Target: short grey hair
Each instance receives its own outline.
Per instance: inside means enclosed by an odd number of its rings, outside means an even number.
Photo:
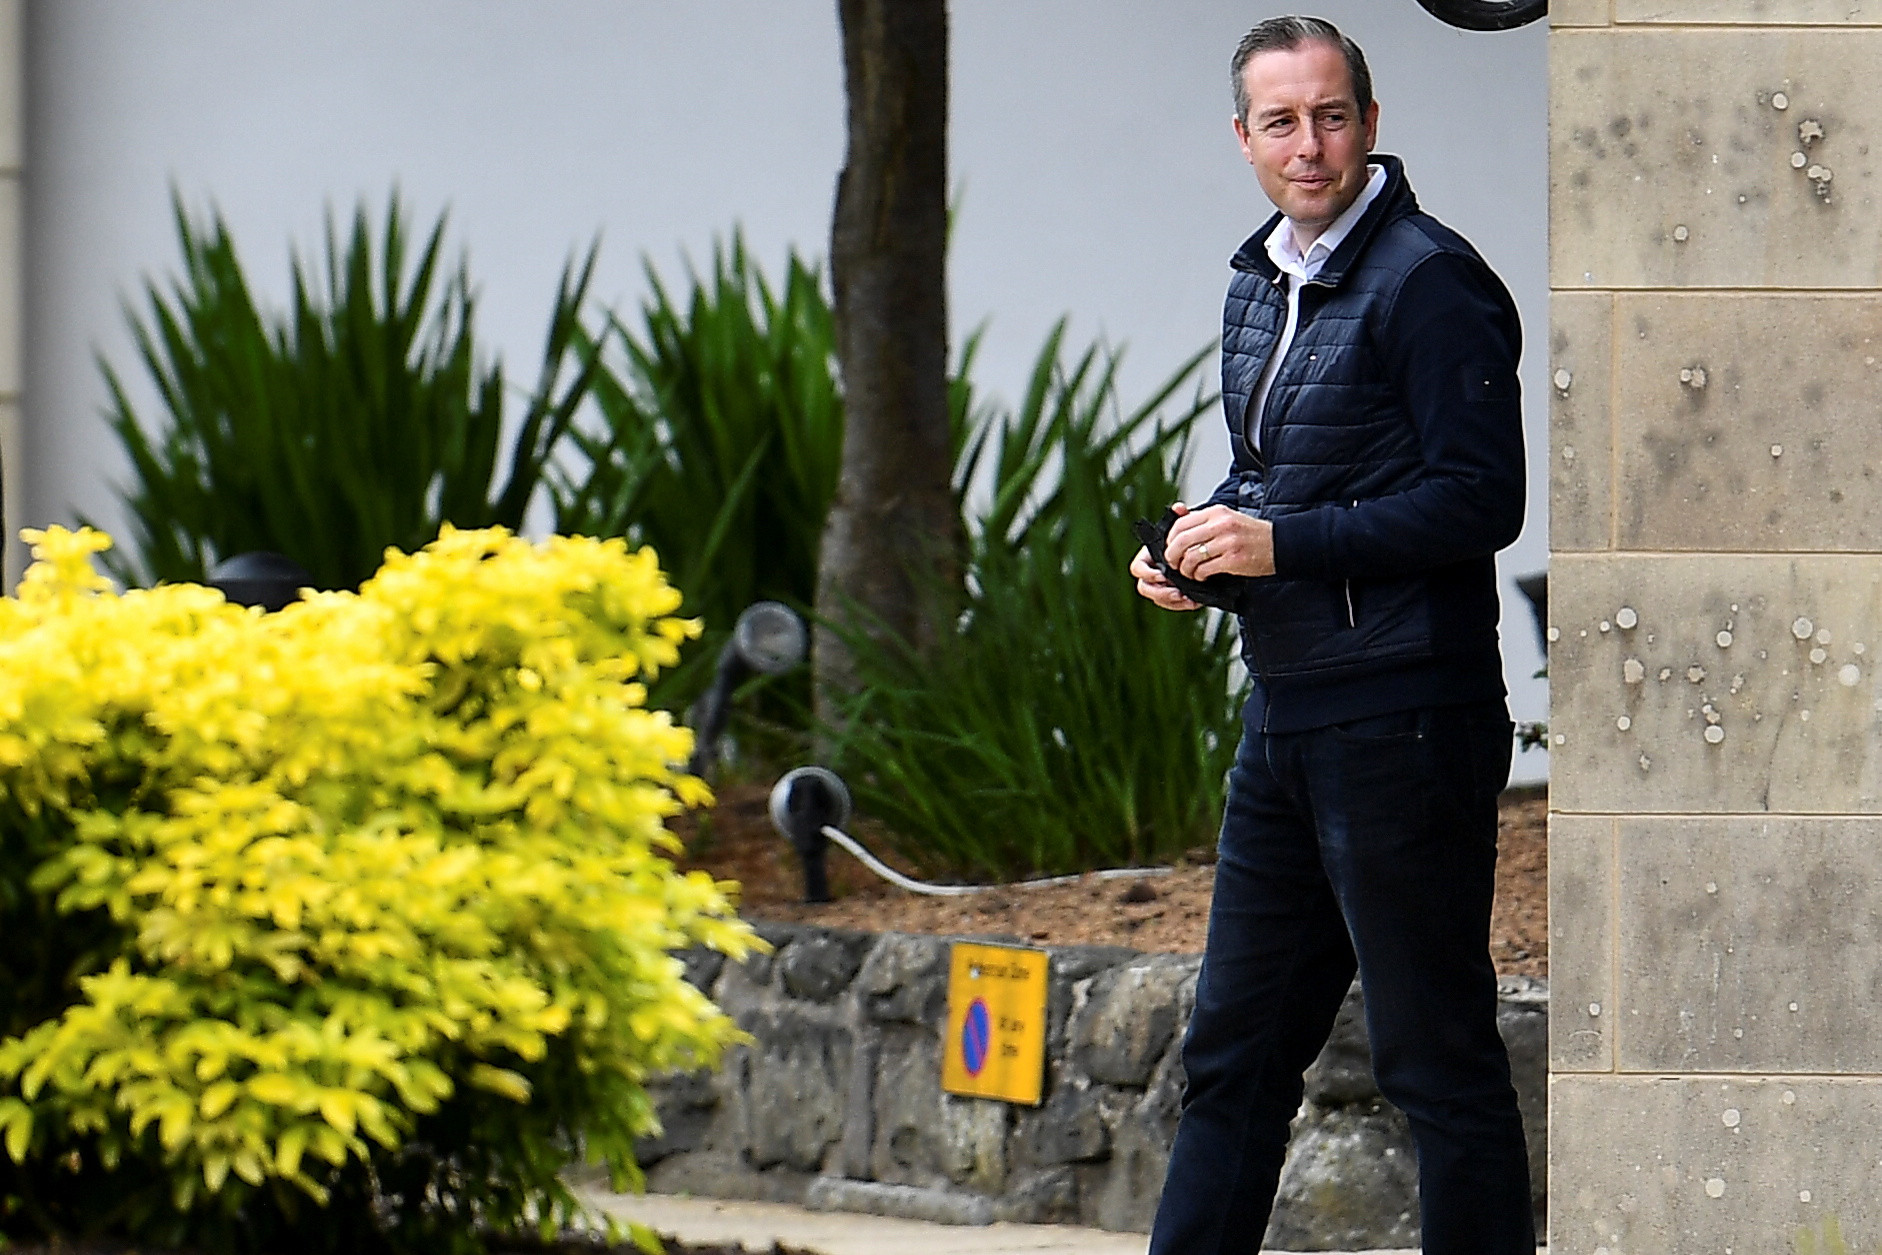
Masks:
[[[1319,42],[1334,46],[1342,55],[1348,68],[1357,104],[1362,117],[1369,111],[1373,102],[1372,78],[1364,54],[1357,44],[1330,22],[1320,18],[1290,15],[1269,19],[1256,26],[1241,40],[1232,59],[1231,74],[1237,118],[1246,126],[1250,103],[1244,78],[1245,65],[1257,54],[1270,51],[1291,51],[1306,43]]]

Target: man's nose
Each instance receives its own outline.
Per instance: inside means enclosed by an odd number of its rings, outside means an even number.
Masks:
[[[1324,150],[1324,138],[1317,122],[1309,118],[1299,131],[1297,155],[1306,160],[1317,160]]]

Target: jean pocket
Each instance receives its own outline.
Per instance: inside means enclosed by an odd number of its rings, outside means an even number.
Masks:
[[[1330,730],[1337,740],[1354,744],[1381,743],[1401,743],[1422,740],[1426,732],[1427,713],[1420,708],[1351,720],[1332,725]]]

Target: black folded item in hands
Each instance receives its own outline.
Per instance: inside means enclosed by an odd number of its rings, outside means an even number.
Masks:
[[[1219,574],[1200,581],[1185,576],[1169,563],[1165,555],[1170,530],[1179,517],[1174,510],[1166,510],[1159,520],[1138,519],[1133,525],[1133,531],[1147,550],[1150,561],[1183,595],[1198,604],[1236,614],[1249,577],[1229,574]]]

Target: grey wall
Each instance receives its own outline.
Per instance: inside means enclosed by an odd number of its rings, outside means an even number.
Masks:
[[[789,244],[820,256],[842,147],[842,101],[834,0],[142,0],[30,0],[28,34],[26,523],[118,516],[110,486],[124,470],[104,425],[94,353],[131,365],[120,305],[145,275],[173,269],[170,188],[192,206],[221,205],[258,282],[283,290],[287,241],[317,239],[323,206],[380,200],[396,182],[421,218],[448,206],[483,293],[483,332],[522,370],[534,361],[559,265],[598,230],[605,234],[598,295],[630,309],[642,293],[641,254],[671,275],[737,221],[772,270]],[[1227,255],[1270,212],[1231,137],[1225,65],[1237,37],[1274,8],[1219,0],[954,0],[953,165],[962,203],[951,280],[956,327],[989,322],[979,377],[1011,398],[1051,322],[1070,312],[1074,337],[1127,342],[1126,396],[1144,390],[1215,336]],[[1515,290],[1533,341],[1523,377],[1534,406],[1529,530],[1503,561],[1506,575],[1539,569],[1545,560],[1542,330],[1546,327],[1546,81],[1543,31],[1471,36],[1440,26],[1410,0],[1321,0],[1316,7],[1368,46],[1382,106],[1382,148],[1402,154],[1424,203],[1473,239]],[[1509,671],[1519,719],[1546,714],[1528,608],[1506,588]],[[1199,445],[1194,488],[1214,482],[1227,452],[1215,427]],[[1533,753],[1517,769],[1532,778],[1545,768]]]

